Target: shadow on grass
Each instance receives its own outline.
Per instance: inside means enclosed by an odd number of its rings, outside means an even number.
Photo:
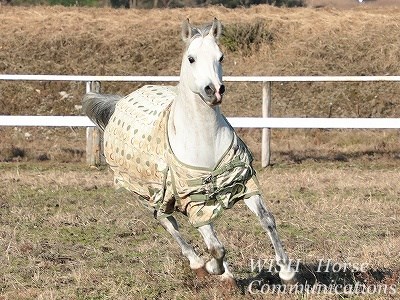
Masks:
[[[296,280],[289,283],[283,283],[280,279],[277,273],[273,273],[267,269],[263,269],[255,276],[248,278],[239,279],[237,283],[240,289],[243,294],[253,293],[272,294],[292,293],[301,294],[334,294],[338,295],[361,294],[382,294],[391,295],[396,294],[400,280],[400,269],[394,270],[383,268],[373,269],[371,268],[357,269],[330,262],[330,264],[320,265],[319,263],[305,264],[301,263],[297,266],[296,275]]]
[[[322,155],[316,152],[312,151],[297,152],[291,151],[285,151],[277,152],[277,156],[278,155],[284,158],[289,161],[300,164],[304,161],[310,160],[317,162],[347,162],[353,159],[359,159],[364,158],[375,159],[378,157],[396,159],[394,160],[400,159],[400,154],[396,151],[372,150],[368,150],[366,151],[356,151],[348,153],[341,152],[333,153],[329,153]]]

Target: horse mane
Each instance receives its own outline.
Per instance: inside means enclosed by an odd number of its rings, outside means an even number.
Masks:
[[[192,36],[185,42],[187,48],[189,45],[194,39],[202,37],[204,38],[209,32],[211,28],[210,25],[204,25],[204,26],[197,28],[199,27],[192,27]]]
[[[191,27],[192,32],[191,33],[191,38],[187,41],[187,45],[188,45],[195,39],[200,37],[204,38],[205,37],[209,34],[211,29],[212,29],[213,23],[211,23],[197,27]],[[218,24],[217,26],[223,26],[219,24]],[[217,40],[219,37],[218,35]]]
[[[211,24],[207,24],[200,27],[198,27],[194,28],[196,29],[198,33],[197,34],[193,36],[193,38],[198,37],[204,37],[208,35],[212,27],[212,22]]]

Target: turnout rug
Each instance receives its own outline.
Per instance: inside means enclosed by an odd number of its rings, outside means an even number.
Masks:
[[[247,147],[235,133],[231,145],[216,166],[212,169],[194,167],[184,164],[177,159],[172,151],[168,140],[167,125],[171,102],[176,98],[176,87],[168,86],[156,86],[148,85],[137,90],[121,99],[117,104],[114,112],[104,131],[104,153],[107,161],[114,173],[115,184],[137,194],[144,205],[155,212],[155,216],[162,217],[170,215],[175,211],[179,211],[187,215],[191,224],[197,227],[212,222],[225,209],[231,208],[237,201],[261,193],[255,172],[251,165],[253,159],[251,153]]]

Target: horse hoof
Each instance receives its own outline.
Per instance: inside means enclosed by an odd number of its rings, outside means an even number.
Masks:
[[[287,284],[293,284],[297,282],[296,277],[296,272],[290,268],[282,268],[279,272],[279,276],[282,281]]]
[[[196,269],[193,269],[193,270],[198,278],[203,278],[209,275],[209,274],[204,266]]]

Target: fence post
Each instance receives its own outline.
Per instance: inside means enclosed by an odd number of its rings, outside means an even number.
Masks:
[[[261,157],[261,161],[262,167],[266,167],[270,165],[270,161],[271,151],[270,147],[271,129],[269,128],[262,128],[262,142]],[[271,117],[271,108],[272,86],[272,82],[268,81],[269,82],[263,82],[262,97],[262,117],[265,118]]]
[[[92,166],[100,165],[102,162],[102,158],[103,148],[101,140],[101,133],[99,129],[95,127],[87,127],[86,132],[86,160],[89,165]],[[92,81],[90,82],[86,82],[86,93],[90,92],[94,92],[99,93],[100,91],[100,82],[96,81]]]

